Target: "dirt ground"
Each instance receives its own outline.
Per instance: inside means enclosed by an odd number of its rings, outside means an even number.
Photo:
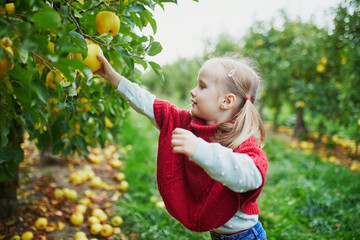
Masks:
[[[104,150],[97,149],[96,154],[105,160],[96,164],[79,157],[68,159],[62,158],[60,162],[49,166],[39,167],[39,152],[35,147],[33,143],[25,142],[22,147],[25,154],[24,162],[20,164],[18,196],[18,200],[19,204],[15,214],[11,218],[0,221],[0,240],[5,239],[11,239],[15,234],[20,236],[26,231],[31,231],[34,235],[34,239],[48,240],[73,239],[76,232],[81,231],[85,233],[88,239],[134,239],[134,234],[123,232],[121,226],[113,228],[114,232],[111,237],[103,237],[100,235],[91,235],[89,226],[86,223],[91,214],[92,209],[99,208],[103,210],[108,215],[108,219],[102,224],[110,223],[111,217],[115,214],[121,216],[121,213],[115,213],[113,207],[123,195],[125,191],[119,191],[119,184],[126,179],[118,180],[114,176],[124,168],[122,164],[115,166],[111,165],[108,160],[112,158],[120,158],[116,148],[110,157],[108,150],[107,159],[104,155]],[[102,185],[96,188],[91,185],[90,178],[75,185],[70,179],[70,175],[75,172],[83,171],[84,167],[92,170],[95,176],[101,177]],[[74,226],[70,221],[70,217],[75,212],[75,208],[82,200],[79,199],[90,199],[92,205],[88,205],[84,217],[84,222],[79,226]],[[73,200],[68,199],[64,196],[55,196],[55,189],[74,189],[77,193],[77,198]],[[42,230],[38,230],[35,226],[35,220],[40,217],[44,217],[48,220],[48,224],[46,228]]]

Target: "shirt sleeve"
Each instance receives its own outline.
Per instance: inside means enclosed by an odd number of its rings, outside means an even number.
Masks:
[[[156,98],[155,96],[145,89],[140,87],[139,85],[130,81],[124,77],[122,77],[118,86],[116,90],[120,93],[134,110],[135,110],[139,113],[145,116],[151,121],[154,126],[158,128],[158,126],[155,119],[153,107],[154,102]]]
[[[246,154],[233,152],[232,149],[225,147],[218,143],[209,143],[200,138],[199,139],[199,143],[196,151],[192,158],[192,160],[198,164],[215,180],[220,182],[235,192],[245,192],[259,188],[262,184],[262,175],[251,158]]]

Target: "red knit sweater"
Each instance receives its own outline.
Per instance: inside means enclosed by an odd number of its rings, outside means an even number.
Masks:
[[[193,231],[201,232],[210,230],[221,226],[231,219],[240,208],[245,214],[259,214],[257,199],[261,192],[265,182],[267,167],[267,159],[264,153],[258,146],[255,138],[253,137],[241,144],[235,152],[246,154],[250,156],[262,174],[263,182],[261,186],[257,189],[242,193],[236,193],[220,183],[214,180],[198,165],[183,154],[175,154],[172,152],[171,141],[172,131],[176,128],[183,128],[191,131],[197,136],[202,138],[206,141],[210,142],[209,138],[213,136],[217,126],[206,126],[203,120],[195,117],[191,117],[189,110],[178,109],[175,105],[171,105],[169,102],[156,99],[154,103],[154,111],[156,122],[160,129],[160,133],[157,162],[157,178],[158,188],[166,207],[167,211],[187,228]]]

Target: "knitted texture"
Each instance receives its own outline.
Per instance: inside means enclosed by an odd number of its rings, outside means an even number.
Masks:
[[[259,189],[240,194],[234,192],[219,182],[214,180],[198,165],[189,159],[186,155],[172,153],[171,140],[172,133],[175,128],[183,128],[193,132],[197,136],[202,138],[206,141],[210,142],[210,137],[214,136],[217,125],[213,126],[206,126],[203,120],[195,117],[191,117],[189,110],[184,110],[180,109],[166,101],[156,99],[154,103],[154,110],[155,118],[160,130],[157,164],[157,178],[158,188],[166,207],[167,211],[187,228],[193,231],[201,232],[220,227],[230,220],[241,207],[242,211],[248,214],[258,214],[259,212],[256,200],[262,190],[265,180],[267,165],[266,155],[257,146],[255,138],[252,138],[243,143],[236,151],[247,154],[252,158],[259,169],[263,177],[263,184]]]

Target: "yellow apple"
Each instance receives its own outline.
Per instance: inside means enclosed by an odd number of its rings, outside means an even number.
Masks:
[[[82,205],[89,206],[91,206],[92,203],[90,199],[88,198],[82,198],[80,199],[79,199],[78,203]]]
[[[116,227],[120,226],[123,222],[123,221],[122,217],[118,216],[115,216],[111,218],[111,222],[110,220],[112,226]]]
[[[102,51],[99,45],[95,44],[88,44],[87,47],[88,48],[87,57],[83,60],[84,64],[88,66],[93,72],[97,71],[102,67],[102,63],[98,60],[97,55],[101,55],[104,56]]]
[[[127,190],[129,187],[129,183],[125,180],[124,180],[120,182],[119,189],[121,191],[127,191]]]
[[[82,240],[87,238],[86,234],[84,232],[80,231],[79,231],[77,232],[76,232],[74,236],[74,240]]]
[[[121,160],[117,159],[113,158],[115,159],[111,159],[110,158],[109,163],[113,168],[123,168],[124,166],[124,164]]]
[[[101,163],[104,159],[104,156],[102,155],[96,155],[92,153],[91,152],[88,156],[88,159],[92,162],[96,164],[97,164]]]
[[[165,205],[163,201],[159,201],[156,203],[156,207],[160,208],[164,208],[165,206]]]
[[[79,204],[77,206],[76,204],[75,211],[80,213],[82,214],[85,214],[86,210],[87,209],[85,205]]]
[[[75,212],[75,213],[71,215],[70,220],[71,223],[75,226],[79,226],[83,223],[84,219],[84,218],[83,214],[79,213],[80,212]]]
[[[6,12],[10,13],[14,13],[15,11],[15,7],[14,3],[9,3],[5,4],[5,6]]]
[[[98,218],[100,222],[102,222],[106,221],[108,217],[107,216],[105,212],[102,209],[97,208],[93,209],[93,210],[91,215],[96,217]]]
[[[48,46],[52,53],[54,54],[54,53],[55,49],[54,51],[55,45],[53,42],[49,41],[48,44]]]
[[[155,203],[159,201],[159,198],[156,196],[152,196],[149,198],[150,202]]]
[[[96,208],[92,210],[91,215],[96,217],[101,214],[104,214],[104,211],[103,210],[99,208]]]
[[[121,234],[121,230],[120,227],[114,227],[113,229],[113,233],[117,235]]]
[[[95,223],[91,225],[90,229],[90,233],[94,235],[98,235],[101,231],[103,227],[100,223]]]
[[[56,90],[57,88],[54,81],[56,80],[56,81],[60,83],[64,78],[62,74],[59,70],[53,70],[49,72],[46,77],[46,85]],[[55,79],[54,77],[55,74]]]
[[[93,170],[86,170],[85,173],[87,177],[87,179],[91,179],[90,180],[94,178],[95,176],[95,174]]]
[[[100,222],[105,222],[108,218],[107,214],[105,213],[101,214],[100,213],[97,217],[99,218]]]
[[[96,26],[97,29],[100,34],[109,33],[113,36],[114,36],[119,32],[120,26],[120,20],[118,16],[113,12],[109,11],[100,11],[96,16],[95,22]]]
[[[63,191],[65,197],[70,200],[75,200],[77,197],[77,192],[75,190],[67,188],[64,188]]]
[[[316,70],[318,73],[322,73],[325,72],[326,69],[324,65],[323,64],[319,64],[316,68]]]
[[[95,216],[90,216],[87,220],[88,227],[89,226],[91,226],[96,223],[100,223],[100,220]]]
[[[125,174],[122,172],[117,172],[115,175],[115,179],[119,181],[121,181],[125,179]]]
[[[41,217],[37,219],[35,223],[35,227],[39,230],[42,230],[46,228],[48,223],[48,220],[45,218]]]
[[[112,235],[113,231],[113,227],[109,224],[104,224],[102,227],[102,228],[101,232],[100,232],[103,237],[108,237]]]
[[[21,237],[22,240],[32,240],[34,237],[33,233],[31,231],[27,231],[23,233]]]
[[[63,193],[62,189],[57,189],[59,188],[55,189],[54,193],[55,197],[59,198],[63,197],[64,194]]]
[[[327,65],[328,61],[326,57],[322,57],[320,61],[321,64],[323,65]]]
[[[102,181],[100,177],[96,176],[91,180],[91,181],[90,183],[92,187],[99,188],[101,188],[102,184]]]
[[[7,37],[4,37],[1,39],[0,46],[4,48],[6,48],[12,46],[13,42],[12,41],[9,37],[5,36]]]
[[[10,58],[5,52],[5,50],[9,52],[13,57],[14,55],[14,53],[12,47],[9,46],[9,47],[4,48],[3,51],[5,54],[5,57],[1,60],[0,61],[0,78],[7,76],[7,72],[13,68],[14,66],[13,62],[12,64]]]
[[[94,148],[92,152],[94,153],[92,154],[95,154],[97,156],[101,154],[101,148],[97,147],[98,148]]]

